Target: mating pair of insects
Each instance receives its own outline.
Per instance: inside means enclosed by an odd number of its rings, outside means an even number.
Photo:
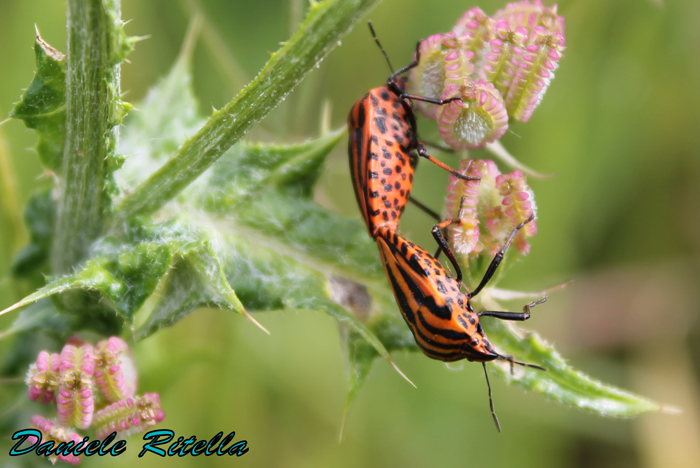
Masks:
[[[529,318],[531,308],[544,302],[546,298],[526,305],[521,313],[497,311],[475,312],[471,301],[493,277],[515,235],[532,217],[514,228],[498,253],[494,257],[477,287],[468,293],[461,292],[462,273],[457,261],[442,232],[449,225],[459,223],[459,219],[442,221],[434,226],[432,233],[439,247],[435,256],[397,234],[399,219],[409,200],[439,221],[439,216],[410,197],[415,169],[419,156],[427,159],[461,179],[476,180],[459,173],[432,157],[418,138],[412,101],[419,100],[441,106],[460,97],[444,100],[406,94],[406,79],[400,76],[420,64],[419,46],[414,61],[395,72],[370,23],[370,30],[392,71],[385,86],[372,89],[354,105],[349,115],[349,160],[356,198],[371,237],[377,242],[383,266],[401,312],[421,350],[430,358],[448,362],[464,359],[482,362],[487,382],[491,412],[499,433],[500,426],[494,410],[490,385],[485,363],[498,359],[525,366],[545,370],[541,367],[516,361],[512,357],[499,354],[485,335],[479,317],[489,316],[504,320],[524,321]],[[451,278],[436,258],[443,251],[454,267],[456,278]]]

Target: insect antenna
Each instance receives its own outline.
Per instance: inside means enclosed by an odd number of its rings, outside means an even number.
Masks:
[[[516,364],[521,366],[526,367],[537,369],[543,371],[547,371],[547,369],[541,366],[535,364],[527,363],[515,360],[514,360],[513,356],[506,356],[498,354],[498,358],[508,361],[510,363],[511,371],[511,375],[513,372],[513,365]]]
[[[487,384],[490,408],[493,419],[497,429],[500,434],[501,432],[501,427],[497,416],[495,412],[492,396],[492,392],[485,362],[482,362],[483,367]]]
[[[374,40],[380,49],[385,58],[390,69],[392,73],[394,73],[394,69],[387,54],[384,49],[379,40],[376,34],[371,21],[368,21],[368,25]]]

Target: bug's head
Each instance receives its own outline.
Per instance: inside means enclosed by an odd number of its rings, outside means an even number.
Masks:
[[[408,78],[404,76],[400,76],[395,79],[395,82],[397,86],[402,92],[406,92],[408,84]]]

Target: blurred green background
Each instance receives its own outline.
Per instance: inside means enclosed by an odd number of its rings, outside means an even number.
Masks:
[[[411,387],[379,359],[348,417],[344,442],[337,443],[347,380],[336,323],[317,312],[276,312],[257,317],[273,334],[268,337],[239,316],[214,310],[201,311],[135,347],[141,391],[159,392],[167,415],[163,425],[181,435],[209,438],[219,431],[234,431],[249,442],[250,452],[240,458],[136,458],[141,446],[140,435],[129,438],[127,453],[118,458],[85,460],[85,466],[120,466],[131,460],[151,466],[247,466],[362,467],[366,466],[611,467],[700,467],[700,78],[700,1],[581,0],[558,2],[567,24],[565,56],[543,101],[528,124],[513,123],[502,143],[525,164],[557,177],[531,181],[539,208],[538,229],[530,255],[511,270],[500,286],[535,291],[572,279],[573,283],[538,309],[525,328],[538,331],[578,368],[602,380],[683,409],[683,415],[648,415],[632,420],[610,420],[556,404],[493,380],[495,404],[504,430],[498,435],[491,421],[482,370],[477,364],[448,367],[418,354],[395,354],[395,361],[419,388]],[[130,102],[138,102],[175,60],[189,20],[200,10],[206,22],[194,56],[194,82],[203,115],[225,104],[260,68],[305,15],[306,0],[180,0],[176,1],[122,0],[128,34],[151,36],[139,44],[122,69],[122,88]],[[324,101],[332,104],[332,127],[344,126],[348,110],[369,88],[381,85],[389,74],[386,65],[361,22],[283,104],[249,134],[255,140],[295,141],[317,135]],[[17,120],[0,126],[0,310],[27,292],[9,277],[9,265],[26,235],[15,223],[32,192],[48,183],[33,151],[36,135]],[[34,23],[49,43],[65,52],[65,6],[62,0],[0,0],[0,121],[32,79]],[[409,61],[417,39],[449,30],[466,9],[478,5],[489,15],[505,5],[504,1],[385,0],[369,15],[396,67]],[[329,159],[315,199],[344,216],[358,217],[342,142]],[[447,175],[428,164],[420,165],[415,196],[435,209],[441,209]],[[40,405],[15,398],[20,383],[4,382],[0,384],[0,419],[27,421]],[[402,230],[417,243],[431,245],[429,219],[413,208],[408,208]],[[8,459],[9,432],[1,435],[0,466],[32,466],[49,463],[32,457]],[[436,140],[436,129],[430,122],[420,122],[423,138]],[[0,329],[6,328],[15,316],[0,318]],[[456,167],[455,156],[442,159]],[[0,353],[12,343],[2,341]]]

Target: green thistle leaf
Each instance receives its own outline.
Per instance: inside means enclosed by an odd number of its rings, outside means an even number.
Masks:
[[[144,100],[136,105],[125,126],[119,142],[119,152],[127,157],[121,169],[115,175],[121,188],[127,190],[132,189],[145,180],[154,172],[184,143],[188,136],[196,133],[205,121],[197,112],[197,102],[192,89],[191,58],[198,27],[192,26],[189,31],[178,58],[168,74],[149,90]]]
[[[35,53],[37,69],[33,80],[21,99],[14,107],[10,113],[10,117],[23,120],[27,127],[36,130],[39,138],[37,146],[37,152],[40,160],[45,167],[57,174],[61,173],[66,131],[66,57],[43,40],[37,31],[34,49]]]
[[[620,417],[629,417],[651,412],[665,411],[660,404],[595,380],[570,366],[553,347],[544,341],[538,334],[531,332],[524,332],[511,324],[496,320],[490,320],[486,325],[489,338],[501,351],[514,356],[518,359],[545,367],[547,372],[515,366],[511,375],[509,365],[505,362],[495,363],[489,366],[496,374],[521,387],[540,394],[549,399],[596,413],[603,416]]]

